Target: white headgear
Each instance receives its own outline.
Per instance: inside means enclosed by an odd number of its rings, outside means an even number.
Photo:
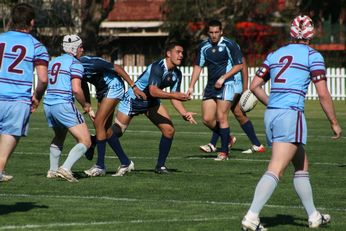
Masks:
[[[303,15],[301,16],[297,16],[292,22],[290,30],[290,34],[292,38],[299,39],[305,39],[309,40],[313,38],[314,32],[314,28],[313,23],[310,17],[306,16],[307,15]]]
[[[65,35],[63,39],[63,44],[62,42],[63,49],[66,53],[70,53],[74,55],[74,56],[77,54],[77,50],[80,46],[82,44],[82,40],[81,39],[78,35],[74,34],[69,34],[71,35]]]

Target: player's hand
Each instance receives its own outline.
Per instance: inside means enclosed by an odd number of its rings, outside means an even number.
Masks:
[[[186,101],[191,99],[191,98],[187,93],[177,92],[172,93],[174,94],[174,98],[181,101]]]
[[[332,124],[331,128],[332,128],[334,135],[333,137],[332,135],[332,139],[336,139],[335,140],[340,138],[342,133],[342,130],[340,126],[338,125],[340,124]]]
[[[36,94],[33,94],[31,102],[31,113],[35,112],[39,105],[40,101],[40,100],[37,99],[35,95]]]
[[[222,88],[223,85],[225,80],[223,76],[222,76],[216,81],[215,86],[215,88],[218,89]]]
[[[190,89],[189,87],[186,93],[190,98],[193,96],[193,88],[190,87]]]
[[[91,112],[89,111],[92,110],[91,105],[89,103],[85,103],[84,107],[83,105],[84,114]]]
[[[89,116],[92,121],[93,123],[95,119],[95,113],[91,107],[90,110],[88,113]]]
[[[147,98],[146,94],[137,87],[133,87],[133,91],[136,97],[140,99],[147,100]]]
[[[191,124],[197,124],[197,123],[194,118],[193,115],[195,115],[198,113],[191,112],[187,112],[184,116],[183,114],[183,118],[186,122],[187,121]]]

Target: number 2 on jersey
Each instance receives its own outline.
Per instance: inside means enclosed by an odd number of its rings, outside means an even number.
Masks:
[[[291,56],[284,56],[280,58],[279,62],[280,64],[284,64],[284,65],[276,76],[274,80],[275,83],[285,83],[286,81],[286,79],[282,78],[280,78],[281,76],[292,63],[293,59],[293,57]],[[284,62],[285,60],[286,62],[286,63]]]

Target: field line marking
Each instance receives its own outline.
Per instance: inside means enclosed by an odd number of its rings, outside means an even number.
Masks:
[[[122,198],[106,196],[84,196],[62,195],[43,195],[21,194],[8,194],[4,193],[0,195],[0,197],[12,197],[35,198],[40,198],[73,199],[79,199],[83,200],[87,199],[100,200],[120,201],[131,202],[150,202],[157,203],[157,200],[148,199],[128,198]],[[234,202],[228,201],[230,202],[209,201],[187,200],[162,200],[162,202],[168,203],[187,204],[197,204],[220,205],[227,205],[236,206],[249,207],[251,203]],[[264,206],[269,208],[292,209],[303,209],[303,206],[293,206],[279,205],[267,204]],[[329,208],[320,207],[316,208],[319,210],[340,211],[345,212],[346,208]]]
[[[174,157],[168,157],[169,159],[174,160],[213,160],[213,158],[207,157],[204,158],[199,156],[193,157],[176,157],[172,156]],[[269,162],[269,159],[264,160],[262,159],[256,159],[236,158],[231,158],[230,161],[235,161],[254,162]],[[46,155],[48,159],[50,153],[34,152],[25,152],[15,151],[14,154],[19,155],[40,155],[38,156]],[[310,166],[311,165],[325,165],[338,166],[343,165],[346,163],[341,163],[321,162],[313,162],[309,161]],[[158,158],[156,156],[150,157],[140,157],[132,156],[131,159],[157,160],[156,159]],[[107,155],[109,156],[105,156],[106,159],[119,159],[115,156],[111,156]],[[67,156],[67,154],[65,153],[61,155],[63,156]]]
[[[38,225],[32,224],[20,225],[0,226],[0,230],[17,229],[29,229],[42,228],[61,227],[82,226],[90,226],[90,225],[94,226],[118,224],[125,224],[132,223],[130,224],[152,223],[158,223],[167,222],[171,223],[176,222],[205,222],[209,221],[226,220],[233,220],[238,219],[237,217],[233,216],[228,216],[230,217],[202,218],[193,218],[189,219],[179,218],[166,219],[144,220],[140,219],[140,220],[119,221],[115,221],[93,222],[86,222],[80,223],[82,222],[64,223],[53,223]]]

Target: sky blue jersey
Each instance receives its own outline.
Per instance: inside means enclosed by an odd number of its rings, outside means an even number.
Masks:
[[[82,79],[84,69],[81,63],[76,58],[69,54],[64,54],[57,57],[49,62],[48,71],[48,75],[49,77],[47,91],[44,100],[44,104],[50,105],[54,105],[56,104],[73,102],[74,100],[72,90],[72,82],[71,82],[73,78],[77,78]]]
[[[34,74],[34,67],[38,65],[43,65],[48,66],[49,56],[46,48],[41,43],[28,33],[13,31],[9,31],[1,34],[0,35],[0,100],[13,101],[22,101],[31,104],[31,92]]]
[[[239,46],[235,41],[228,39],[222,36],[217,44],[213,44],[209,38],[201,43],[197,52],[197,58],[195,64],[201,67],[208,66],[208,78],[207,87],[213,88],[216,82],[222,75],[231,70],[234,65],[242,64],[242,54],[240,50]],[[233,80],[242,81],[241,72],[238,72],[232,77],[226,80],[225,84],[233,79]]]
[[[152,98],[149,92],[149,85],[154,85],[161,89],[165,88],[170,87],[171,92],[179,92],[182,78],[182,74],[180,70],[176,67],[172,70],[168,70],[167,65],[165,59],[163,59],[150,64],[147,68],[139,77],[135,84],[135,85],[147,95],[148,100]],[[133,90],[130,88],[127,93],[134,97]]]
[[[315,82],[326,79],[325,74],[325,67],[324,60],[321,54],[307,45],[303,44],[289,44],[269,54],[260,68],[256,73],[256,75],[262,78],[270,79],[271,83],[271,87],[269,99],[268,108],[292,109],[299,111],[304,111],[305,96],[311,80]]]

